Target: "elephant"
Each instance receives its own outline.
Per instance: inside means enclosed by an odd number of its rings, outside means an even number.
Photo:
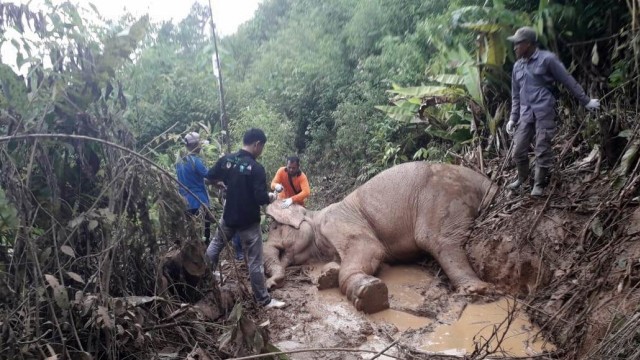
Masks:
[[[264,248],[264,265],[269,289],[283,285],[286,266],[307,264],[315,260],[335,260],[340,263],[337,275],[337,285],[359,311],[374,313],[389,308],[387,285],[374,276],[381,263],[411,262],[422,258],[428,253],[438,262],[455,288],[463,294],[482,294],[491,290],[491,285],[479,279],[469,263],[464,245],[468,238],[472,224],[480,212],[489,205],[497,188],[489,178],[471,169],[457,165],[416,161],[394,166],[378,174],[357,188],[342,200],[317,211],[308,210],[298,205],[284,209],[275,202],[266,208],[267,215],[273,218]]]

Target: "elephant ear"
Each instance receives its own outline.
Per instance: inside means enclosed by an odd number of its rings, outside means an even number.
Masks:
[[[266,213],[273,218],[279,223],[291,226],[297,229],[299,229],[301,225],[305,218],[306,211],[304,207],[296,204],[292,204],[289,208],[281,209],[280,202],[276,202],[269,204],[266,209]]]

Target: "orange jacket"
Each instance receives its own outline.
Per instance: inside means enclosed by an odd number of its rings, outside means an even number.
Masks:
[[[286,167],[279,168],[274,177],[271,184],[271,189],[274,190],[277,183],[281,184],[285,189],[279,194],[279,199],[285,199],[291,197],[294,203],[304,206],[304,201],[310,194],[310,188],[308,180],[306,176],[303,172],[298,176],[291,178],[294,186],[296,190],[300,191],[297,195],[295,190],[291,186],[288,173],[285,171]]]

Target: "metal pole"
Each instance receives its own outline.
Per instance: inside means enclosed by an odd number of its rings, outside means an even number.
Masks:
[[[225,101],[224,97],[223,80],[222,71],[220,66],[220,62],[217,44],[217,40],[215,30],[215,25],[213,19],[212,5],[211,0],[209,0],[210,14],[210,22],[214,46],[215,56],[213,63],[214,76],[217,74],[219,95],[221,113],[220,118],[220,124],[223,132],[222,137],[223,148],[226,144],[226,153],[231,153],[231,145],[229,139],[229,135],[227,117]]]

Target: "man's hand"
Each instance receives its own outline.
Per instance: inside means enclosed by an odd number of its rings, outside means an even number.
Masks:
[[[274,192],[270,192],[268,193],[269,199],[269,201],[270,203],[275,201],[277,198],[277,194]]]
[[[587,105],[585,105],[585,108],[588,110],[592,111],[596,110],[600,108],[600,101],[597,99],[591,99]]]
[[[284,187],[280,184],[279,183],[275,185],[275,192],[278,193],[282,192],[284,189]]]
[[[290,207],[293,202],[292,198],[288,198],[284,200],[283,199],[281,206],[282,209],[286,209],[286,208]]]
[[[509,120],[506,126],[506,130],[509,135],[514,135],[516,127],[516,123],[512,120]]]

